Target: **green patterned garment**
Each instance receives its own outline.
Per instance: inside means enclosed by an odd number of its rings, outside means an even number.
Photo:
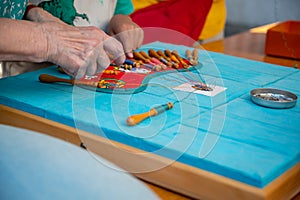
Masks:
[[[38,6],[49,12],[56,17],[61,19],[63,21],[71,25],[74,25],[73,21],[74,21],[76,17],[79,17],[88,21],[88,18],[86,14],[81,14],[77,12],[75,7],[74,6],[74,0],[53,0],[49,1],[45,1],[41,2]]]
[[[77,25],[74,21],[82,20],[86,21],[90,24],[98,26],[98,23],[92,23],[98,20],[96,19],[103,20],[107,20],[106,17],[112,18],[111,14],[122,14],[127,15],[133,12],[134,9],[131,0],[106,0],[106,2],[103,0],[97,0],[99,1],[92,0],[40,0],[38,2],[38,6],[49,12],[53,15],[65,22],[71,25]],[[103,5],[115,5],[115,10],[111,11],[112,6],[106,7]],[[96,12],[91,7],[100,8]],[[75,2],[77,1],[77,6],[75,6]],[[83,10],[83,12],[77,11],[79,10]],[[92,19],[91,23],[89,19]],[[101,11],[101,6],[103,8]],[[112,1],[109,3],[107,2]],[[83,24],[78,24],[81,25]]]
[[[0,0],[0,17],[3,18],[20,19],[22,19],[27,6],[28,0]]]
[[[134,8],[131,0],[118,0],[117,3],[115,11],[114,15],[115,14],[122,14],[127,15],[131,14],[134,10]]]

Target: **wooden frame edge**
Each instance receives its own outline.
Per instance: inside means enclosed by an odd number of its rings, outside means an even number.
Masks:
[[[266,194],[266,198],[267,200],[280,199],[291,199],[295,196],[300,192],[300,162],[297,163],[297,164],[287,171],[282,175],[276,179],[271,183],[265,187],[264,188],[264,193]]]
[[[279,199],[292,196],[299,192],[300,186],[300,165],[299,163],[267,186],[262,189],[251,186],[231,179],[196,168],[177,162],[173,162],[168,159],[113,141],[64,125],[26,112],[2,105],[0,105],[0,123],[37,131],[69,142],[80,146],[83,140],[87,148],[96,154],[110,161],[140,178],[147,181],[194,198],[213,199]],[[151,166],[155,167],[160,166],[165,166],[157,170],[138,173],[136,169],[145,167],[151,169]]]

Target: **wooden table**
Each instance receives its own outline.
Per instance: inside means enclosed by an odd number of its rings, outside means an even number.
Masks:
[[[277,24],[275,23],[273,24],[267,25],[251,29],[248,31],[228,37],[223,40],[221,40],[205,44],[202,46],[205,50],[210,51],[223,53],[229,55],[255,60],[263,62],[297,68],[300,69],[300,60],[277,57],[265,55],[265,42],[267,29]]]
[[[265,31],[260,28],[256,28],[258,29],[253,29],[246,32],[229,37],[222,40],[210,43],[203,45],[203,48],[207,50],[250,59],[260,61],[281,65],[289,67],[295,67],[300,69],[299,60],[296,60],[266,56],[264,53],[265,35]],[[23,112],[17,112],[13,109],[4,109],[0,107],[1,113],[0,119],[0,123],[12,124],[13,125],[38,131],[58,137],[59,137],[58,133],[54,130],[60,129],[60,134],[71,135],[74,130],[69,127],[44,119],[42,123],[39,118]],[[186,199],[190,199],[190,198],[147,182],[144,182],[153,190],[163,199],[180,200]],[[69,137],[71,143],[80,144],[80,140],[74,140],[74,137]],[[300,199],[299,193],[294,199]],[[7,113],[9,115],[4,115]]]

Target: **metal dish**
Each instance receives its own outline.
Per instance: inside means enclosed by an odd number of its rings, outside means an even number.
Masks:
[[[255,89],[250,92],[251,96],[251,100],[255,103],[262,106],[272,108],[290,108],[296,105],[297,101],[297,96],[294,94],[290,92],[282,90],[269,88],[257,88],[259,89]]]

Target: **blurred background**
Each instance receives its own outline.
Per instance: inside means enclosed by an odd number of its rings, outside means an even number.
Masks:
[[[225,29],[225,37],[241,32],[246,31],[247,29],[274,22],[278,21],[295,20],[300,20],[300,0],[226,0],[227,13],[227,17]]]

